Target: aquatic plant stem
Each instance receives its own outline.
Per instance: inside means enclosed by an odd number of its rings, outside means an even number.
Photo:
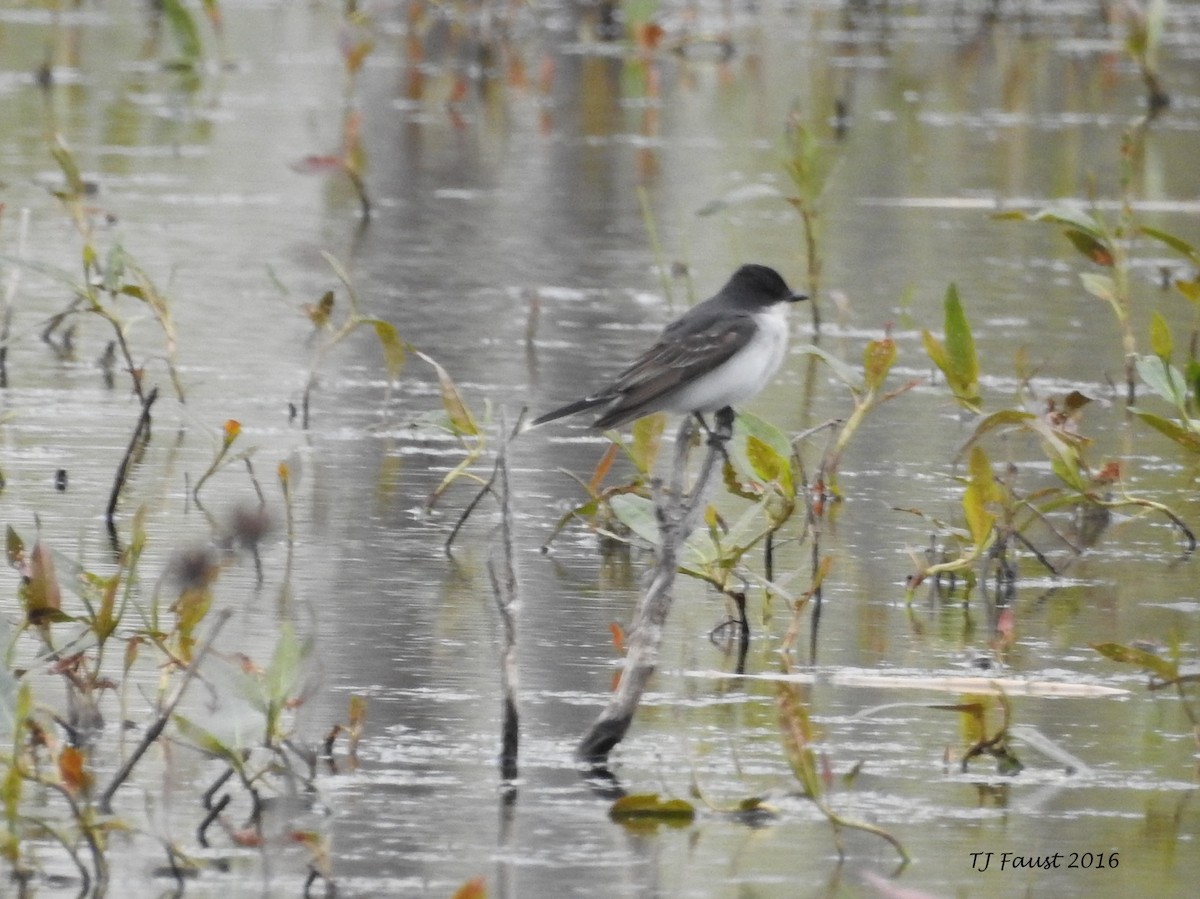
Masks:
[[[113,797],[122,784],[126,781],[145,752],[158,740],[187,688],[197,673],[200,665],[211,649],[220,631],[234,612],[227,608],[220,611],[205,641],[195,653],[174,692],[157,717],[146,730],[141,740],[101,794],[97,805],[103,814],[111,814]]]
[[[684,543],[697,524],[714,473],[725,456],[721,439],[710,439],[702,467],[690,492],[684,492],[684,477],[695,425],[694,419],[687,417],[678,430],[669,487],[657,491],[656,508],[660,537],[652,579],[637,608],[628,640],[624,666],[619,683],[608,705],[581,740],[576,751],[577,759],[594,764],[603,764],[610,750],[624,738],[640,700],[656,667],[665,622],[673,600],[673,588]]]
[[[151,423],[150,411],[159,394],[156,386],[143,399],[141,413],[125,453],[117,470],[105,515],[106,524],[111,542],[115,551],[119,551],[119,542],[114,519],[121,494],[128,477],[129,470],[140,449],[149,438]]]
[[[2,303],[0,303],[0,387],[8,387],[7,359],[11,328],[13,305],[19,288],[21,269],[19,264],[10,268],[4,289]],[[30,213],[29,208],[22,208],[19,221],[16,256],[19,261],[25,259]]]
[[[510,790],[518,775],[519,728],[517,627],[518,587],[515,560],[514,526],[507,454],[510,439],[504,414],[501,409],[499,427],[502,437],[496,460],[494,487],[500,506],[500,522],[497,541],[493,543],[487,564],[487,568],[502,626],[500,678],[502,697],[502,720],[500,764],[502,777]]]

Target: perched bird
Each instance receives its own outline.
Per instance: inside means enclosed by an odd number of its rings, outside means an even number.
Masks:
[[[787,304],[808,298],[792,292],[777,271],[756,263],[741,266],[714,296],[693,307],[666,327],[656,343],[608,386],[595,393],[540,416],[531,423],[531,427],[596,407],[601,412],[591,426],[599,430],[614,428],[659,411],[694,414],[716,412],[731,425],[734,406],[756,395],[771,379],[786,356],[788,333]]]

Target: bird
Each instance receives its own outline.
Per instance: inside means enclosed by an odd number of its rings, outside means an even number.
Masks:
[[[715,413],[720,427],[732,427],[733,408],[754,396],[772,379],[786,355],[788,336],[787,315],[790,303],[809,299],[803,294],[793,292],[779,273],[766,265],[746,264],[737,269],[720,290],[667,325],[653,346],[616,377],[612,383],[596,392],[539,416],[528,425],[534,427],[588,410],[599,410],[591,428],[601,431],[619,427],[658,411],[695,415],[707,431],[703,413]]]

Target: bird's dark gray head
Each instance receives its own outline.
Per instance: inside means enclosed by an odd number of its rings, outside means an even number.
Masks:
[[[758,264],[745,264],[736,271],[721,292],[736,294],[738,298],[746,302],[769,305],[782,301],[791,302],[806,300],[807,296],[792,291],[781,276],[772,268]]]

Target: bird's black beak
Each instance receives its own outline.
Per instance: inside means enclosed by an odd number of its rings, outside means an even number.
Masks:
[[[797,302],[808,300],[808,295],[801,293],[793,293],[785,300],[792,303]]]

